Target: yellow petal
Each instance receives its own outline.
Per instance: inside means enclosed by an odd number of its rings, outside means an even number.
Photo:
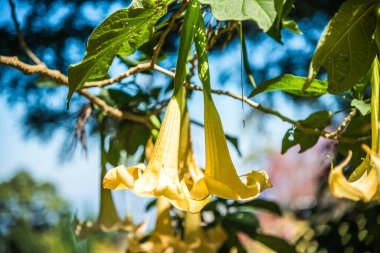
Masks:
[[[378,183],[377,172],[375,169],[371,168],[363,173],[361,177],[356,180],[351,182],[347,180],[343,173],[343,169],[349,162],[352,156],[352,152],[350,151],[347,158],[340,164],[334,168],[332,164],[330,175],[329,173],[329,183],[330,189],[333,195],[338,198],[345,198],[350,199],[356,201],[361,200],[365,202],[369,201],[373,198],[377,191],[378,187]],[[370,162],[368,156],[357,169],[361,169],[361,166],[367,166]]]
[[[123,165],[121,165],[108,171],[103,179],[103,187],[107,189],[129,189],[133,188],[136,180],[138,179],[145,169],[145,165],[144,164],[140,164],[136,166],[128,167],[128,168]]]
[[[255,198],[265,189],[271,187],[271,184],[266,173],[264,171],[252,172],[248,174],[245,184],[242,182],[237,173],[230,156],[220,118],[211,97],[204,96],[205,106],[205,128],[206,150],[206,165],[204,183],[200,180],[198,184],[202,185],[201,190],[204,184],[206,185],[209,192],[221,198],[237,200],[243,199],[245,200]],[[194,190],[193,194],[200,196],[199,192]],[[194,188],[198,187],[197,182],[194,187]]]

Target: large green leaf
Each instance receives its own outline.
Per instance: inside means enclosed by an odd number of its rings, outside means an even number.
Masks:
[[[251,20],[255,21],[262,30],[267,31],[273,24],[276,18],[275,0],[233,0],[235,1],[227,0],[200,0],[201,3],[208,4],[211,6],[211,10],[214,17],[219,20]]]
[[[327,70],[328,74],[329,87],[328,90],[333,93],[345,91],[354,85],[361,77],[365,75],[371,66],[376,53],[376,48],[373,36],[376,24],[375,13],[375,0],[350,0],[343,3],[335,16],[330,21],[325,29],[319,42],[311,63],[309,73],[308,80],[305,84],[305,89],[309,86],[311,82],[316,76],[322,66]]]
[[[134,0],[130,7],[117,11],[105,19],[91,34],[87,44],[86,54],[83,60],[79,63],[70,66],[68,71],[69,81],[69,86],[68,103],[75,90],[82,88],[86,81],[100,80],[106,78],[108,70],[113,60],[117,54],[124,55],[130,55],[138,48],[149,40],[153,32],[154,26],[159,19],[166,13],[167,6],[172,0],[156,0],[154,1]]]
[[[255,88],[249,96],[250,98],[258,94],[265,92],[280,90],[284,91],[291,94],[304,97],[317,97],[327,93],[327,85],[328,85],[326,81],[317,80],[313,80],[310,86],[307,90],[303,90],[303,85],[307,78],[286,74],[281,76],[268,80],[259,85],[256,89]]]

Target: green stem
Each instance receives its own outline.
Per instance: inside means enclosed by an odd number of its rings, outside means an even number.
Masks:
[[[180,35],[180,39],[179,52],[177,62],[175,79],[174,80],[174,90],[173,95],[176,95],[180,90],[186,78],[186,69],[187,59],[190,53],[192,43],[196,29],[196,24],[198,16],[201,12],[200,5],[199,1],[193,0],[190,3],[185,15],[182,30]]]
[[[373,64],[372,73],[372,80],[371,84],[372,88],[371,99],[371,120],[372,142],[372,150],[378,154],[379,155],[380,155],[379,138],[379,108],[380,102],[379,104],[380,94],[380,88],[379,65],[378,58],[376,57]]]

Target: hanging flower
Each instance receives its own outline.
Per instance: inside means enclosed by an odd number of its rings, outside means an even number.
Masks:
[[[349,162],[352,156],[352,152],[350,151],[347,158],[340,164],[334,168],[333,164],[331,164],[331,171],[329,177],[329,182],[330,190],[335,197],[340,198],[345,198],[350,199],[356,201],[361,200],[365,202],[371,201],[378,189],[378,179],[377,170],[371,166],[371,159],[367,156],[359,166],[354,171],[364,171],[360,177],[356,179],[351,179],[347,180],[343,173],[343,169]]]
[[[267,175],[264,171],[253,171],[243,176],[247,179],[244,182],[240,179],[233,164],[227,145],[225,136],[220,118],[212,99],[211,92],[209,68],[207,56],[206,37],[202,16],[198,14],[198,28],[195,37],[195,43],[198,55],[198,75],[203,85],[204,103],[204,117],[205,133],[206,155],[205,177],[197,181],[191,191],[191,197],[198,199],[203,199],[209,194],[213,194],[221,198],[236,200],[248,200],[256,197],[265,189],[272,186]]]
[[[198,199],[202,199],[206,197],[206,193],[215,195],[221,198],[235,200],[246,200],[255,198],[265,189],[272,186],[265,171],[253,171],[243,176],[247,179],[244,183],[238,176],[234,166],[228,149],[226,140],[220,118],[211,97],[212,96],[204,96],[205,108],[205,128],[206,150],[206,161],[205,176],[195,184],[191,192],[192,197]]]
[[[340,164],[334,168],[332,163],[331,166],[331,171],[329,177],[329,184],[331,192],[336,198],[347,198],[356,201],[360,200],[364,202],[368,202],[374,200],[378,200],[380,194],[379,187],[380,165],[379,161],[380,149],[379,145],[380,145],[379,139],[380,135],[379,120],[380,116],[379,109],[380,90],[379,69],[378,59],[376,58],[372,67],[372,74],[371,117],[372,147],[372,150],[366,146],[362,147],[367,151],[367,156],[363,161],[354,171],[348,180],[346,178],[343,173],[343,169],[349,162],[353,153],[350,151],[347,158]]]
[[[127,168],[123,164],[109,171],[104,178],[103,183],[103,187],[110,189],[129,189],[139,196],[148,197],[165,196],[173,205],[182,210],[192,212],[199,212],[211,199],[211,197],[200,200],[190,199],[189,191],[185,182],[180,183],[179,166],[186,167],[189,153],[185,156],[179,157],[180,141],[186,145],[191,142],[188,135],[184,141],[180,140],[181,126],[181,121],[186,113],[186,99],[184,95],[185,89],[181,88],[177,95],[172,98],[168,106],[158,137],[147,166],[141,164]]]

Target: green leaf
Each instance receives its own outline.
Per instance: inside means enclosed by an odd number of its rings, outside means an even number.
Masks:
[[[266,32],[273,24],[276,18],[275,0],[237,0],[233,1],[229,0],[200,0],[201,3],[210,5],[212,13],[215,18],[219,20],[236,20],[240,21],[245,20],[252,20],[256,22],[260,28]]]
[[[282,144],[282,154],[286,153],[288,149],[298,144],[300,145],[300,149],[299,154],[314,146],[317,142],[319,138],[319,135],[315,135],[307,134],[303,132],[297,128],[293,126],[286,133],[283,139]],[[331,118],[333,114],[327,111],[318,111],[318,112],[311,114],[307,119],[298,121],[302,126],[313,129],[317,129],[321,130],[331,124]]]
[[[365,116],[371,112],[371,104],[366,103],[362,100],[353,99],[351,102],[351,106],[353,106],[357,108],[363,116]]]
[[[263,234],[257,234],[253,239],[263,244],[276,252],[287,253],[295,253],[297,252],[294,247],[289,244],[289,243],[282,239],[274,236]]]
[[[272,91],[281,90],[293,95],[305,97],[317,97],[328,93],[327,89],[327,85],[328,85],[326,81],[317,80],[313,80],[308,90],[304,90],[302,89],[305,82],[307,78],[286,74],[281,76],[268,80],[259,85],[256,89],[255,88],[249,96],[250,98],[260,93]]]
[[[130,7],[117,11],[105,19],[91,34],[87,44],[86,54],[83,60],[79,63],[70,66],[68,71],[69,83],[69,91],[67,103],[69,103],[71,97],[74,91],[82,88],[86,81],[100,80],[106,78],[108,70],[116,55],[130,55],[134,53],[136,49],[148,41],[152,35],[155,23],[166,13],[166,6],[171,2],[170,0],[152,1],[134,0]]]
[[[376,54],[376,48],[373,36],[376,24],[375,13],[375,0],[350,0],[344,2],[339,9],[337,13],[330,21],[325,29],[321,38],[318,44],[311,63],[307,82],[305,82],[305,89],[309,86],[311,82],[317,75],[321,67],[327,69],[329,86],[328,89],[330,93],[337,93],[345,91],[352,87],[362,76],[366,74],[371,65]]]
[[[236,201],[230,204],[229,206],[240,207],[251,207],[259,209],[263,209],[280,216],[282,215],[282,211],[279,205],[275,202],[262,199],[255,199],[250,201],[244,202],[238,202]]]
[[[275,21],[268,31],[267,30],[267,34],[271,36],[273,38],[280,43],[282,43],[281,38],[281,31],[282,27],[287,27],[292,29],[291,31],[293,32],[298,29],[299,30],[295,33],[300,33],[298,26],[294,20],[285,20],[285,18],[289,15],[290,11],[294,8],[293,3],[294,5],[294,0],[275,0],[275,9],[277,13],[277,15]]]

